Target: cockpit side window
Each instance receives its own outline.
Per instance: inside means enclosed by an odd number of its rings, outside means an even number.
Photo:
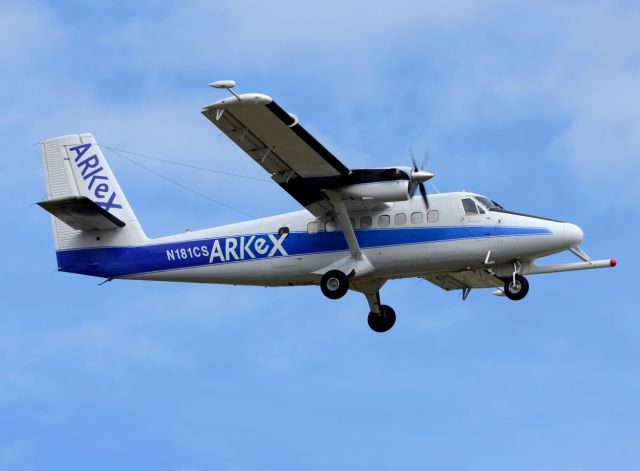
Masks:
[[[491,200],[483,196],[475,195],[474,196],[476,200],[477,200],[489,210],[494,209],[496,206]]]
[[[466,198],[462,199],[463,208],[466,216],[474,215],[478,215],[479,214],[478,209],[475,202],[470,198]]]
[[[498,203],[486,197],[478,195],[474,195],[474,198],[477,200],[489,210],[503,210],[504,208]]]

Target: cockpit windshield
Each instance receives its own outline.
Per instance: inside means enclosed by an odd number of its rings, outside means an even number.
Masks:
[[[476,199],[485,206],[488,210],[496,209],[500,210],[504,209],[500,204],[494,201],[493,201],[486,197],[478,195],[474,195],[475,200]]]

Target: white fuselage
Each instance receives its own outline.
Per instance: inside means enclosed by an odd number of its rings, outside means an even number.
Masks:
[[[105,247],[96,242],[95,247],[58,252],[60,270],[112,278],[272,286],[318,284],[323,268],[349,255],[344,236],[332,217],[315,217],[305,210],[276,216],[150,240],[142,245],[130,247]],[[525,215],[485,210],[483,214],[466,214],[461,201],[474,195],[467,193],[447,193],[430,196],[430,211],[426,211],[423,201],[418,197],[402,202],[386,204],[380,209],[350,213],[360,247],[375,269],[364,278],[397,278],[421,276],[434,273],[486,268],[489,261],[493,267],[509,264],[516,260],[526,261],[562,251],[577,244],[582,238],[582,232],[574,225]]]

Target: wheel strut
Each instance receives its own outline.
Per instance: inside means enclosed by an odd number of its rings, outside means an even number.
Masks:
[[[512,279],[514,286],[516,283],[516,275],[520,274],[521,268],[521,264],[519,260],[514,260],[513,264],[514,268],[514,270],[512,275]]]
[[[390,306],[381,304],[379,290],[377,291],[364,292],[370,307],[370,312],[367,319],[369,327],[374,331],[380,333],[385,332],[391,329],[395,323],[396,317],[395,311]]]

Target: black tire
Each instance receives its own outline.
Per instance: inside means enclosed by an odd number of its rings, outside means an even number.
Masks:
[[[380,305],[380,314],[370,312],[368,316],[368,324],[371,329],[376,332],[381,333],[386,332],[392,328],[395,323],[396,319],[396,315],[394,310],[390,306],[386,305]]]
[[[505,279],[504,292],[507,298],[511,300],[517,301],[523,299],[527,294],[529,290],[529,284],[526,278],[522,275],[516,274],[515,277],[516,285],[513,284],[513,278],[511,277]]]
[[[324,274],[320,283],[321,290],[324,295],[330,299],[338,299],[344,296],[347,292],[349,288],[349,281],[347,276],[342,272],[338,270],[331,270]]]

